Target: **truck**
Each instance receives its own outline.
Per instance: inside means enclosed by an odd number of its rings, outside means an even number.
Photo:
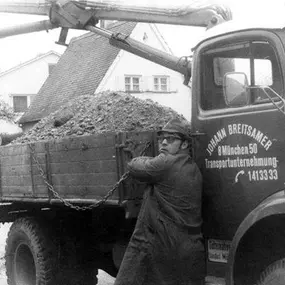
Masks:
[[[284,173],[285,169],[284,148],[285,132],[283,123],[285,112],[284,90],[285,86],[285,38],[284,23],[253,22],[249,24],[233,20],[230,12],[225,6],[194,2],[183,8],[133,6],[105,0],[74,1],[62,0],[44,1],[24,2],[1,1],[0,12],[49,15],[49,20],[0,30],[0,37],[60,27],[61,31],[59,42],[64,43],[69,29],[85,29],[106,37],[111,44],[183,74],[187,85],[191,77],[191,96],[192,155],[201,170],[203,178],[203,234],[205,238],[207,271],[206,284],[248,285],[259,284],[284,284],[285,274],[284,226],[285,214]],[[145,185],[136,183],[129,179],[126,170],[126,163],[131,157],[139,155],[155,155],[157,151],[156,132],[141,132],[98,135],[0,147],[0,180],[1,222],[13,222],[8,236],[5,255],[8,284],[96,284],[98,269],[102,269],[115,277],[134,227]],[[102,19],[200,26],[207,28],[206,36],[194,47],[191,61],[181,59],[154,49],[121,34],[114,34],[95,25]]]

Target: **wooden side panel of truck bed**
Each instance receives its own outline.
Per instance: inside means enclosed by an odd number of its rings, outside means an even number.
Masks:
[[[153,141],[155,134],[151,132],[145,132],[143,133],[122,133],[118,134],[112,133],[78,137],[72,137],[60,140],[45,141],[29,144],[4,146],[0,148],[0,174],[1,178],[0,193],[2,201],[29,201],[37,200],[47,201],[56,199],[55,195],[49,190],[48,184],[64,199],[77,201],[100,200],[113,186],[120,178],[122,174],[126,171],[126,163],[131,157],[128,148],[130,144],[134,146],[136,154],[143,149],[147,141],[152,142],[152,147],[148,149],[147,155],[154,155]],[[115,201],[133,198],[133,189],[132,183],[124,183],[126,184],[113,194],[111,200]],[[140,197],[142,193],[140,190]]]

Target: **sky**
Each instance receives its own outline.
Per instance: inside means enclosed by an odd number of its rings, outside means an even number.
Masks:
[[[62,54],[65,50],[65,47],[55,44],[58,39],[60,30],[56,29],[48,32],[39,32],[0,39],[0,73],[19,64],[51,50],[55,51]],[[264,21],[270,21],[279,17],[284,17],[285,9],[285,0],[217,0],[225,3],[232,9],[234,18],[240,18],[254,21],[258,17],[264,19]],[[204,32],[204,28],[162,25],[158,25],[159,29],[175,55],[179,56],[190,55],[192,47],[196,44],[198,40]],[[39,16],[21,15],[0,13],[0,29],[6,27],[42,20],[47,18]],[[160,0],[133,0],[129,3],[135,4],[135,3],[147,5],[150,2],[152,7],[156,2],[158,6],[163,4],[172,3],[185,4],[189,4],[190,0]],[[83,33],[80,31],[73,31],[69,33],[67,42],[73,37],[78,36]],[[17,0],[22,2],[27,0]],[[285,25],[285,17],[284,19],[284,27]]]

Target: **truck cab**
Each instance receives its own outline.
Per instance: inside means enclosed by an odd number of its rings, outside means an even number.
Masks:
[[[226,284],[266,284],[270,278],[274,280],[273,284],[281,284],[276,269],[281,270],[284,278],[284,262],[285,252],[283,244],[285,236],[283,226],[285,220],[284,171],[284,149],[285,131],[284,92],[285,54],[284,50],[285,32],[277,24],[268,28],[263,25],[252,27],[232,21],[224,23],[210,30],[208,37],[200,42],[194,49],[192,72],[192,120],[193,132],[197,134],[195,149],[195,158],[202,172],[204,181],[204,203],[203,207],[204,225],[204,234],[206,239],[208,272],[209,276],[222,277],[226,275]]]

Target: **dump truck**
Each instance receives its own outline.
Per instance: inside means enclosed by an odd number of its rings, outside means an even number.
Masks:
[[[69,29],[83,29],[105,36],[111,44],[183,74],[185,85],[191,80],[191,95],[192,155],[200,168],[203,176],[203,234],[205,238],[207,253],[207,284],[232,284],[284,284],[285,275],[284,226],[285,219],[284,172],[284,119],[285,111],[284,91],[285,41],[284,22],[256,22],[247,24],[246,19],[241,22],[231,20],[231,12],[223,6],[193,1],[188,6],[171,8],[165,6],[157,7],[134,6],[111,1],[47,1],[41,0],[22,3],[13,1],[0,3],[0,11],[44,15],[49,15],[49,20],[0,30],[0,37],[60,27],[61,31],[59,42],[64,43]],[[96,284],[97,269],[102,269],[115,277],[134,227],[145,185],[132,182],[125,173],[127,160],[136,155],[155,155],[157,151],[156,132],[139,132],[135,133],[113,133],[0,147],[0,180],[1,222],[12,222],[6,245],[6,268],[9,284]],[[105,19],[206,27],[207,31],[204,38],[193,48],[193,56],[190,62],[154,49],[121,34],[114,34],[95,25]]]

